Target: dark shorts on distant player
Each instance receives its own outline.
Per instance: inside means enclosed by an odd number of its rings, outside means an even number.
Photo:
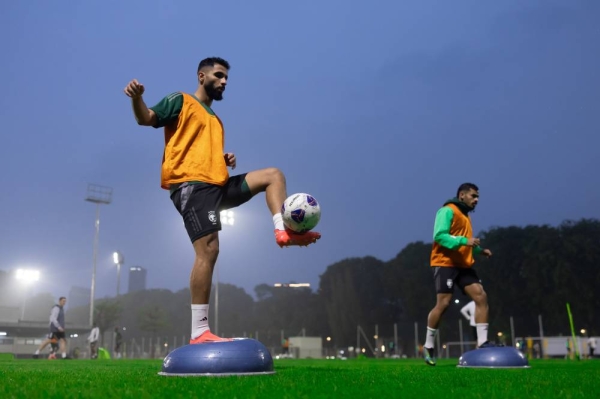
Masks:
[[[55,340],[65,339],[65,332],[63,331],[52,331],[51,334],[50,339],[57,339]]]
[[[213,232],[221,230],[220,212],[240,205],[251,199],[252,195],[245,181],[246,174],[231,176],[225,185],[221,186],[205,183],[183,183],[171,188],[171,198],[176,208],[183,218],[185,227],[192,242]]]
[[[481,281],[473,268],[443,267],[435,266],[432,267],[433,271],[436,293],[440,294],[445,293],[453,293],[455,286],[458,286],[465,295],[464,288],[471,284],[477,283],[481,284]]]

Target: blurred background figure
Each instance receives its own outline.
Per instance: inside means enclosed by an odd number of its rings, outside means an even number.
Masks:
[[[99,330],[98,326],[94,323],[93,327],[87,339],[89,343],[90,347],[90,358],[95,360],[98,356],[98,346],[99,334]]]
[[[475,302],[470,300],[466,305],[462,307],[460,311],[463,316],[469,321],[471,328],[470,330],[471,340],[476,340],[477,334],[475,319]]]
[[[118,326],[114,328],[114,356],[117,360],[121,358],[121,353],[122,339],[123,341],[122,335]]]

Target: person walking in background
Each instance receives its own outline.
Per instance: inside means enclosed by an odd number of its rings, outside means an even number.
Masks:
[[[38,358],[41,350],[42,350],[55,339],[58,340],[62,359],[66,359],[66,349],[65,326],[65,322],[64,307],[66,303],[66,297],[60,297],[58,303],[52,307],[49,319],[50,323],[50,329],[51,337],[45,340],[38,348],[34,354],[34,358]]]
[[[114,328],[114,340],[115,338],[114,345],[114,356],[117,360],[121,358],[121,353],[122,339],[123,341],[122,335],[118,326]]]
[[[588,339],[587,343],[589,351],[589,358],[592,359],[593,359],[595,350],[597,346],[597,342],[595,337],[591,336]]]
[[[95,360],[98,356],[98,351],[99,329],[95,323],[94,323],[93,327],[87,339],[89,343],[90,347],[90,358]]]

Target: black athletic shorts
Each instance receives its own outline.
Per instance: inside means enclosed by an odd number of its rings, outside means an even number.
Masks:
[[[51,335],[50,339],[57,339],[55,340],[65,339],[65,332],[63,331],[53,331],[52,333],[51,331]]]
[[[248,187],[245,181],[245,174],[230,177],[224,186],[220,186],[206,183],[183,183],[176,188],[171,194],[171,198],[176,208],[183,218],[184,224],[192,243],[198,239],[213,232],[221,230],[220,212],[223,210],[234,208],[248,201],[252,196]]]
[[[481,284],[481,281],[473,268],[443,267],[435,266],[432,267],[433,271],[436,293],[453,293],[455,286],[458,286],[465,295],[464,288],[471,284],[477,283]]]

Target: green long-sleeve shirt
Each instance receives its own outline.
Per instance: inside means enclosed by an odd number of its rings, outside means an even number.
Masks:
[[[442,246],[451,250],[457,250],[459,247],[467,245],[469,237],[450,235],[450,229],[454,213],[452,209],[446,206],[445,206],[438,210],[435,220],[433,238],[435,242]],[[477,254],[481,252],[483,248],[477,246],[473,248],[473,253]]]

